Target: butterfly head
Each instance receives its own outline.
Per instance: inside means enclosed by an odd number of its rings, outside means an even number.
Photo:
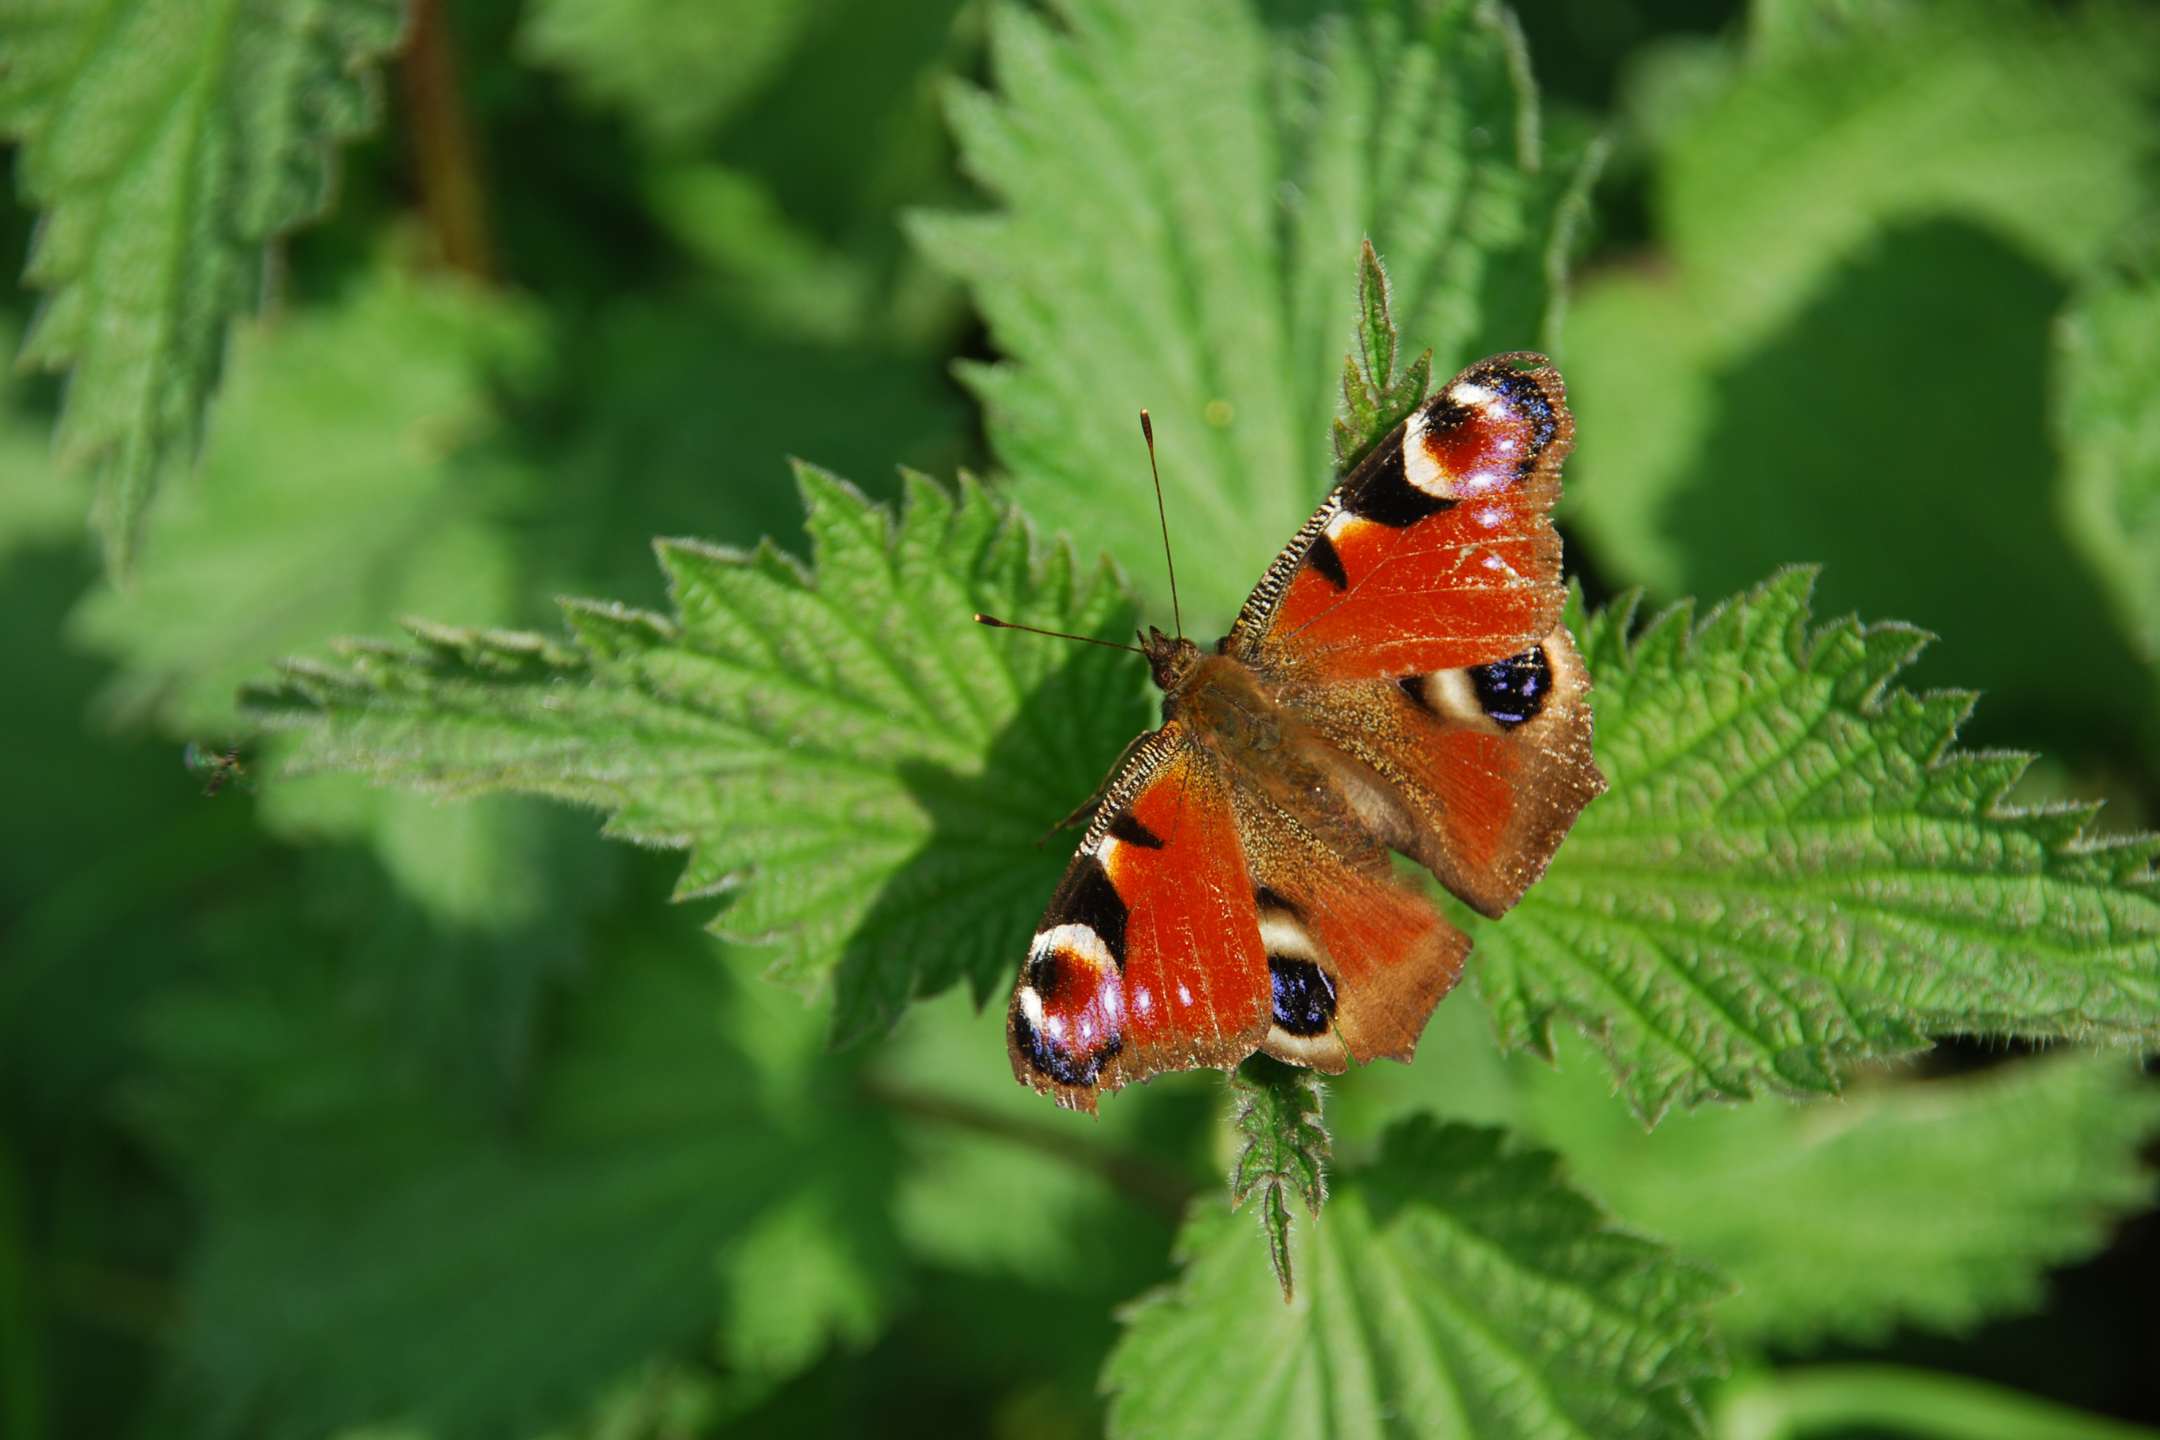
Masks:
[[[1166,694],[1175,694],[1183,687],[1202,657],[1199,647],[1190,640],[1165,634],[1151,625],[1141,638],[1141,647],[1150,664],[1155,682]]]

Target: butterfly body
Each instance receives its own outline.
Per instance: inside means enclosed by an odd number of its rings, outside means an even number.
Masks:
[[[1150,629],[1141,646],[1163,695],[1164,726],[1138,741],[1112,780],[1030,947],[1007,1014],[1014,1075],[1073,1108],[1093,1109],[1099,1093],[1168,1069],[1234,1065],[1256,1050],[1332,1072],[1383,1054],[1407,1060],[1430,1012],[1459,976],[1470,940],[1394,872],[1391,851],[1413,858],[1476,909],[1497,916],[1537,877],[1579,810],[1604,787],[1590,755],[1589,683],[1560,617],[1559,541],[1547,518],[1572,432],[1559,376],[1541,357],[1509,354],[1470,367],[1416,410],[1335,489],[1264,574],[1229,633],[1212,652]]]

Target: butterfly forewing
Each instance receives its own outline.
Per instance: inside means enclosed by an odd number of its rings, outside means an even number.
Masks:
[[[1209,751],[1174,721],[1143,742],[1107,789],[1101,806],[1037,930],[1008,1011],[1009,1051],[1016,1077],[1073,1108],[1094,1109],[1095,1094],[1167,1069],[1233,1065],[1253,1051],[1267,1027],[1268,990],[1257,910],[1226,777]]]
[[[1573,430],[1559,373],[1539,356],[1519,353],[1495,357],[1468,368],[1426,401],[1334,490],[1269,569],[1237,617],[1224,651],[1264,671],[1313,679],[1382,678],[1455,669],[1519,654],[1553,630],[1565,601],[1559,538],[1549,518]]]

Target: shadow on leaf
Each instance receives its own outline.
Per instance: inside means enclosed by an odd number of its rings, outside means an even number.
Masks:
[[[2087,748],[2139,725],[2145,689],[2118,684],[2130,647],[2062,530],[2055,491],[2057,463],[2045,413],[2051,326],[2067,295],[2063,285],[2000,238],[1961,223],[1938,221],[1899,229],[1825,279],[1813,302],[1779,333],[1714,380],[1713,423],[1660,520],[1686,558],[1686,586],[1700,594],[1730,593],[1785,562],[1825,562],[1820,608],[1907,619],[1943,636],[1912,671],[1919,685],[1958,683],[1992,692],[1978,722],[1989,734]]]
[[[978,774],[966,775],[919,761],[900,766],[901,781],[932,823],[932,833],[915,857],[895,872],[845,949],[836,973],[832,1040],[843,1045],[890,1028],[910,1002],[964,981],[978,1004],[1003,992],[1020,964],[1035,925],[1080,837],[1079,829],[1050,830],[1093,793],[1128,738],[1156,722],[1140,682],[1144,669],[1139,658],[1078,645],[1021,704],[1015,717],[993,740]],[[1028,636],[1011,636],[1015,644],[1061,644]],[[1103,630],[1121,634],[1130,627],[1126,616]]]

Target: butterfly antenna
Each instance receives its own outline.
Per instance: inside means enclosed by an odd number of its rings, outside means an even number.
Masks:
[[[1054,638],[1061,638],[1141,654],[1147,653],[1137,646],[1066,632],[1052,630],[1008,621],[978,612],[972,616],[975,622],[990,628],[1018,630]]]
[[[1140,412],[1140,422],[1150,459],[1151,475],[1153,479],[1173,606],[1174,626],[1178,639],[1183,640],[1181,614],[1179,606],[1171,548],[1151,420],[1148,410],[1143,407]]]

